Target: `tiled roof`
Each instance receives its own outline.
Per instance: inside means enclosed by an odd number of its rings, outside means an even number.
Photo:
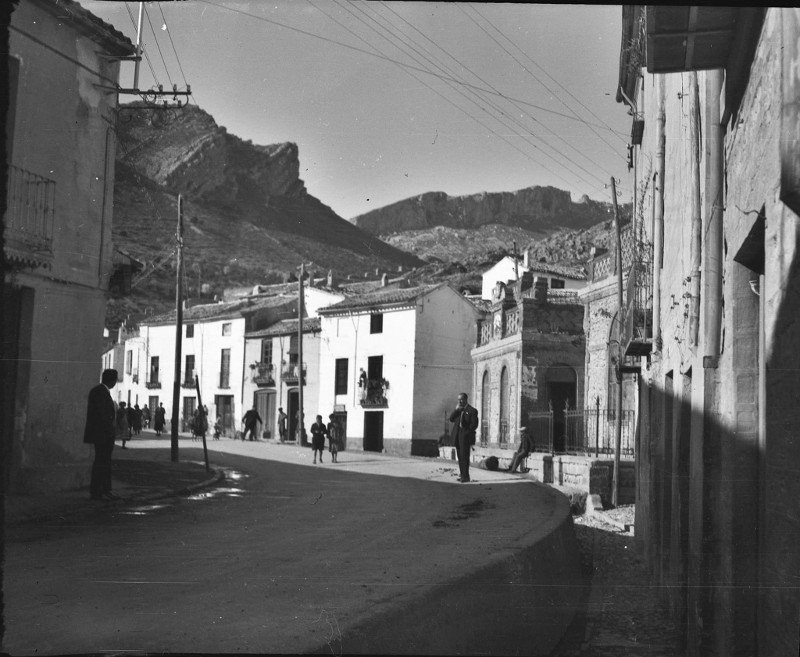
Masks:
[[[135,46],[126,36],[112,25],[104,21],[74,0],[52,0],[42,5],[61,19],[70,19],[90,33],[94,40],[122,54],[131,54],[135,52]]]
[[[332,305],[318,310],[321,315],[342,311],[374,309],[405,304],[427,293],[440,285],[429,284],[408,288],[396,288],[386,289],[350,297]]]
[[[545,263],[538,263],[530,263],[526,270],[533,272],[538,272],[557,275],[576,280],[587,280],[586,272],[582,268],[569,267],[560,265]]]
[[[292,302],[291,298],[276,296],[253,299],[238,299],[234,301],[194,306],[183,310],[183,323],[191,322],[237,318],[249,313],[265,308],[280,307]],[[140,324],[147,325],[168,324],[176,322],[176,310],[170,312],[143,319]]]
[[[272,336],[297,334],[298,328],[299,320],[295,319],[285,319],[279,321],[267,328],[256,331],[249,332],[245,334],[245,338],[260,338]],[[306,333],[318,332],[321,327],[321,321],[318,316],[313,318],[303,318],[303,332]]]

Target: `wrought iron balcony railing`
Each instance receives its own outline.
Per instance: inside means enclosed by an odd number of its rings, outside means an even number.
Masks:
[[[9,166],[5,240],[4,248],[9,261],[26,266],[51,266],[53,253],[52,246],[54,222],[55,190],[56,182],[15,166]]]
[[[307,364],[303,363],[301,368],[298,363],[291,363],[287,364],[284,362],[281,373],[281,379],[288,384],[296,384],[300,381],[301,373],[303,384],[305,386],[307,370]]]
[[[260,387],[267,386],[274,386],[275,382],[273,376],[273,372],[274,366],[270,363],[257,363],[251,366],[251,381]]]
[[[641,356],[649,354],[652,349],[653,329],[652,304],[652,266],[649,260],[639,260],[632,263],[628,276],[622,342],[625,356]]]
[[[161,382],[156,379],[154,380],[151,379],[145,383],[146,388],[151,389],[160,389],[161,387]]]
[[[387,395],[388,387],[388,382],[384,379],[370,379],[367,382],[366,390],[362,388],[362,397],[359,404],[363,407],[376,408],[388,408],[388,399]]]
[[[195,372],[197,372],[193,369],[181,373],[181,387],[186,388],[195,388]]]

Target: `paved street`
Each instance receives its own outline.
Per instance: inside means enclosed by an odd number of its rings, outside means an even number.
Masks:
[[[440,460],[386,457],[380,454],[343,452],[338,464],[311,465],[311,450],[294,446],[224,440],[209,442],[211,463],[229,474],[223,485],[189,496],[140,505],[102,505],[84,515],[14,525],[6,529],[4,650],[12,654],[143,651],[194,652],[341,652],[534,654],[555,644],[554,629],[567,623],[578,597],[577,548],[560,527],[569,526],[567,499],[552,489],[518,476],[475,470],[475,483],[456,484],[457,466]],[[134,440],[116,459],[168,459],[169,440]],[[203,460],[199,444],[181,440],[181,460]]]

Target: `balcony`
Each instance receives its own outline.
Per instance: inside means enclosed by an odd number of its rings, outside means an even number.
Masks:
[[[299,384],[301,372],[298,363],[289,363],[288,365],[284,362],[281,373],[281,378],[287,385],[295,385]],[[302,363],[302,377],[303,385],[306,385],[307,363]]]
[[[388,382],[384,379],[368,379],[366,390],[362,389],[362,397],[359,404],[364,408],[388,408],[388,402],[387,393],[389,386]]]
[[[145,383],[146,388],[151,389],[160,389],[161,387],[161,382],[156,379],[154,380],[151,379]]]
[[[625,356],[645,356],[651,352],[653,344],[652,289],[652,268],[649,260],[637,260],[632,263],[628,276],[622,342]]]
[[[195,378],[196,370],[189,370],[181,373],[181,388],[195,388]]]
[[[504,312],[502,315],[496,315],[494,319],[478,322],[478,342],[477,346],[485,345],[494,340],[499,340],[520,333],[520,316],[518,308]]]
[[[9,262],[20,267],[51,267],[53,256],[52,242],[53,238],[55,191],[56,182],[15,166],[9,166],[5,240],[4,251]]]
[[[274,366],[270,363],[262,363],[258,362],[250,366],[251,372],[251,381],[259,387],[271,387],[276,385],[273,377],[273,372]]]
[[[139,382],[139,375],[138,370],[133,370],[131,374],[132,382],[134,384],[138,384]]]

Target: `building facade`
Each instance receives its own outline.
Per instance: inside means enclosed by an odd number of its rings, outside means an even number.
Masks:
[[[352,297],[320,310],[321,323],[319,412],[325,419],[333,411],[346,429],[348,449],[385,452],[401,455],[437,453],[436,447],[459,392],[472,390],[472,368],[469,353],[474,341],[474,325],[481,313],[472,303],[449,286],[444,284],[381,290]]]
[[[547,280],[549,289],[579,290],[586,286],[587,280],[585,272],[580,269],[531,261],[530,250],[526,248],[522,257],[506,256],[482,274],[482,299],[492,300],[495,287],[498,282],[505,284],[518,278],[524,273],[528,272],[533,275],[534,279]]]
[[[9,28],[8,72],[9,76],[6,155],[8,165],[7,204],[4,217],[3,346],[3,394],[2,458],[5,489],[19,491],[79,487],[88,481],[91,451],[83,442],[88,390],[99,382],[106,300],[113,269],[111,237],[116,115],[119,57],[132,55],[134,48],[127,38],[70,0],[27,0],[14,7]]]
[[[800,16],[795,8],[770,8],[631,6],[623,8],[618,97],[632,115],[633,170],[636,190],[634,225],[652,247],[651,297],[631,295],[627,302],[623,336],[626,352],[640,362],[636,532],[655,581],[691,655],[796,655],[799,649],[800,593],[795,585],[800,567],[800,522],[796,510],[800,443],[797,439],[800,357],[797,326],[800,282],[800,168],[798,160],[800,89]],[[641,328],[652,317],[652,337]],[[634,282],[634,292],[647,282]]]

